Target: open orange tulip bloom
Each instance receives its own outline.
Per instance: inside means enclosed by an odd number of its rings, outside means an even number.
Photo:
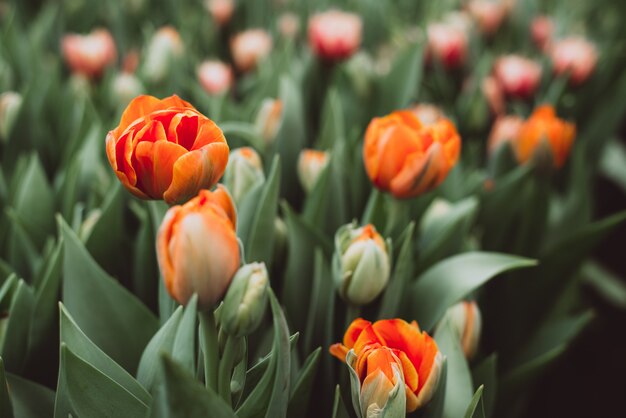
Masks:
[[[415,321],[408,323],[401,319],[380,320],[373,323],[360,318],[353,321],[344,335],[343,344],[339,343],[330,346],[330,353],[344,362],[348,353],[352,348],[357,356],[354,368],[361,382],[365,386],[369,376],[380,369],[393,383],[393,372],[392,365],[399,364],[403,373],[406,392],[406,412],[411,412],[425,405],[432,397],[437,387],[442,366],[443,356],[439,351],[436,343],[426,332],[421,332]]]
[[[442,118],[430,124],[424,124],[410,111],[396,111],[387,116],[373,119],[370,123],[365,134],[364,157],[366,171],[373,184],[381,190],[388,191],[397,198],[407,198],[419,195],[432,189],[441,183],[459,158],[461,143],[461,139],[454,125],[448,119]]]
[[[198,196],[181,206],[173,206],[167,213],[159,230],[157,238],[157,253],[159,265],[168,291],[172,298],[185,305],[195,292],[198,296],[198,303],[200,307],[207,309],[211,307],[223,297],[240,263],[239,247],[236,235],[236,211],[232,200],[225,187],[219,185],[215,191],[202,190]]]
[[[576,132],[575,125],[558,118],[553,107],[549,105],[544,105],[535,109],[533,113],[527,121],[525,121],[520,130],[517,140],[513,142],[513,147],[519,163],[525,163],[538,154],[540,154],[544,146],[549,146],[553,164],[557,169],[564,165],[573,143]]]
[[[162,199],[171,204],[184,202],[198,194],[200,189],[208,189],[215,185],[224,172],[228,160],[229,148],[222,132],[215,123],[197,111],[192,105],[175,95],[162,100],[144,94],[132,100],[122,115],[120,125],[108,133],[106,140],[106,148],[108,159],[118,178],[127,189],[136,196],[145,199]]]

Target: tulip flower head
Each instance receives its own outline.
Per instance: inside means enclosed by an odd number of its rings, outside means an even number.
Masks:
[[[502,116],[497,118],[492,127],[488,140],[488,152],[491,156],[502,144],[510,144],[518,138],[522,126],[524,122],[519,116],[512,115],[510,116]]]
[[[240,258],[238,241],[236,235],[236,211],[232,200],[225,187],[219,185],[215,191],[201,190],[197,196],[181,206],[174,206],[168,210],[157,235],[157,254],[160,269],[167,289],[172,298],[182,304],[186,304],[195,292],[198,296],[198,303],[201,308],[208,309],[217,303],[224,295],[239,266]]]
[[[588,79],[595,69],[598,59],[598,55],[596,47],[586,39],[578,37],[569,37],[555,42],[550,49],[550,55],[554,68],[554,72],[558,75],[562,75],[569,74],[569,80],[572,85],[579,85]]]
[[[467,33],[464,28],[450,23],[436,23],[428,26],[427,31],[428,40],[427,57],[438,61],[447,69],[453,69],[461,67],[465,62],[467,54],[468,42],[468,38]]]
[[[357,404],[364,417],[371,416],[366,413],[372,408],[385,409],[384,399],[391,397],[390,391],[401,376],[405,387],[405,412],[410,413],[427,404],[432,398],[438,386],[444,357],[439,351],[437,344],[427,333],[421,332],[416,322],[407,323],[401,319],[380,320],[373,323],[360,318],[353,321],[344,335],[343,343],[333,344],[330,348],[330,354],[347,363],[351,371],[353,387],[360,384],[359,397]],[[394,373],[396,368],[402,373]]]
[[[209,12],[216,23],[220,26],[224,26],[229,23],[232,17],[234,11],[235,5],[234,0],[207,0],[206,5]]]
[[[281,14],[279,18],[277,23],[278,29],[281,35],[287,39],[291,39],[295,38],[298,34],[300,30],[300,20],[297,14],[286,12]]]
[[[454,305],[448,309],[442,321],[450,321],[453,330],[459,339],[464,355],[468,360],[473,358],[477,352],[482,328],[482,318],[480,310],[475,301],[463,301]]]
[[[244,196],[254,187],[258,184],[263,183],[265,179],[261,159],[257,152],[252,147],[242,147],[231,151],[229,161],[224,174],[224,183],[231,192],[235,202],[240,203]]]
[[[220,316],[221,325],[228,334],[240,337],[251,334],[258,326],[263,318],[263,314],[267,303],[267,289],[269,285],[269,278],[267,270],[264,263],[252,263],[243,266],[236,273],[226,294]]]
[[[329,152],[310,149],[301,150],[298,160],[297,168],[298,170],[298,176],[305,191],[309,192],[312,191],[320,176],[329,163]]]
[[[441,183],[458,160],[462,141],[455,127],[450,120],[443,118],[431,124],[424,124],[410,111],[404,110],[394,112],[389,115],[373,119],[366,130],[364,146],[364,160],[367,173],[370,179],[377,188],[390,192],[395,198],[407,198],[414,197],[431,190]]]
[[[478,25],[479,30],[486,35],[493,35],[500,27],[508,11],[507,6],[503,2],[490,0],[473,0],[468,3],[467,8],[471,16],[474,18]]]
[[[231,51],[236,68],[242,72],[248,72],[256,68],[261,61],[268,56],[272,49],[273,43],[271,36],[264,29],[252,29],[240,33],[234,36],[230,43]]]
[[[153,35],[148,46],[145,59],[142,68],[142,72],[149,81],[154,82],[160,82],[169,74],[174,63],[178,59],[183,55],[184,47],[180,36],[177,30],[170,26],[166,26],[161,28]]]
[[[554,31],[554,22],[550,17],[542,15],[534,18],[531,23],[531,33],[533,41],[540,50],[545,51],[551,41]]]
[[[309,44],[314,53],[319,57],[328,61],[338,61],[346,59],[353,55],[360,48],[362,33],[362,20],[358,15],[337,10],[330,10],[325,12],[316,14],[311,17],[309,21],[308,32]]]
[[[142,199],[162,199],[171,204],[184,202],[197,195],[200,189],[208,189],[215,185],[224,172],[228,159],[229,148],[222,132],[215,123],[197,111],[192,105],[175,95],[162,100],[144,94],[134,99],[123,112],[119,126],[108,133],[106,140],[106,150],[109,162],[115,173],[127,190]]]
[[[281,100],[268,98],[264,99],[258,112],[255,121],[255,127],[262,139],[265,145],[268,146],[274,142],[281,123],[283,112],[283,106]]]
[[[197,70],[197,76],[203,89],[210,95],[219,95],[229,90],[233,82],[233,75],[230,66],[220,61],[210,60],[202,62]]]
[[[430,125],[435,123],[445,118],[445,115],[441,109],[437,106],[430,104],[418,104],[410,109],[413,114],[419,119],[422,124],[426,125]]]
[[[535,61],[516,55],[507,55],[497,59],[494,65],[494,75],[499,84],[506,95],[526,99],[532,97],[538,86],[541,79],[542,70],[540,65]]]
[[[117,57],[117,52],[114,40],[109,31],[102,29],[97,29],[87,35],[69,34],[64,36],[61,44],[63,55],[67,64],[73,73],[81,74],[90,79],[99,77],[103,72],[106,67],[112,65],[115,61]]]
[[[350,304],[358,306],[367,304],[374,300],[385,288],[389,279],[390,271],[390,261],[388,252],[389,246],[371,224],[360,227],[353,223],[342,226],[335,235],[335,252],[333,260],[333,273],[338,291],[341,297]]]
[[[530,118],[525,121],[520,129],[519,135],[513,143],[513,147],[518,161],[523,164],[533,159],[538,164],[543,165],[545,160],[548,160],[550,165],[556,168],[561,168],[565,163],[568,156],[574,140],[576,132],[575,125],[558,118],[553,107],[548,105],[544,105],[535,109]]]

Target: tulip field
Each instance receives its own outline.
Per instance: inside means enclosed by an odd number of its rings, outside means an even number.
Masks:
[[[626,261],[626,34],[624,1],[440,0],[0,0],[0,418],[185,418],[284,417],[375,418],[626,417]]]

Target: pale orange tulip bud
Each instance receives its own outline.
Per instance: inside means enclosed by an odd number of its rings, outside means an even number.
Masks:
[[[74,73],[81,74],[89,78],[96,78],[100,76],[106,67],[114,63],[117,56],[117,52],[114,40],[109,31],[102,29],[97,29],[87,35],[69,34],[64,36],[62,40],[62,49],[63,55],[67,64]]]
[[[197,76],[201,85],[206,92],[211,95],[218,95],[227,91],[231,88],[233,81],[233,75],[230,66],[220,61],[214,60],[202,62],[197,70]]]
[[[231,39],[230,45],[231,51],[235,65],[240,72],[247,72],[255,69],[262,60],[268,56],[272,49],[273,43],[271,36],[264,29],[252,29],[240,33]]]

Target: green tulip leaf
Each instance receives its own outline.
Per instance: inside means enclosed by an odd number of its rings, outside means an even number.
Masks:
[[[349,418],[350,416],[341,396],[340,385],[336,385],[335,392],[332,413],[332,418]]]
[[[14,291],[10,307],[8,311],[8,317],[3,339],[3,343],[1,349],[2,357],[6,370],[16,373],[20,373],[24,367],[28,350],[28,343],[29,329],[31,322],[35,301],[35,296],[33,290],[23,280],[19,280]]]
[[[483,410],[478,408],[479,403],[482,401],[482,397],[484,386],[480,385],[474,394],[470,403],[465,413],[464,418],[486,418]]]
[[[299,373],[293,386],[292,392],[290,396],[287,417],[305,416],[308,409],[313,387],[313,382],[317,372],[321,356],[322,348],[318,347],[306,359]]]
[[[191,373],[195,372],[196,330],[198,329],[197,320],[197,296],[195,293],[185,307],[183,315],[181,319],[174,339],[174,343],[172,349],[172,358],[178,362],[182,366]]]
[[[408,287],[414,272],[415,264],[413,256],[414,252],[413,240],[415,228],[415,223],[411,222],[404,231],[400,239],[400,251],[394,265],[394,269],[386,289],[384,292],[378,316],[380,318],[390,318],[398,316],[398,311],[401,307],[403,295]]]
[[[55,393],[48,388],[39,384],[11,374],[7,374],[6,380],[10,388],[11,403],[13,407],[14,416],[22,418],[31,418],[52,417],[54,413],[54,409]],[[2,413],[2,409],[0,409],[0,415],[6,417]]]
[[[290,380],[291,352],[289,349],[289,332],[284,314],[271,288],[268,288],[270,302],[273,319],[274,333],[274,341],[272,351],[273,355],[276,359],[276,369],[273,387],[266,414],[266,418],[273,418],[286,417],[290,390]]]
[[[490,355],[486,358],[473,369],[472,374],[474,385],[479,385],[484,387],[482,394],[482,402],[486,417],[491,417],[495,407],[498,381],[497,372],[497,356],[495,353]]]
[[[423,71],[422,60],[424,55],[423,50],[423,43],[416,42],[408,46],[405,51],[401,52],[388,75],[380,82],[379,88],[380,94],[378,96],[379,101],[377,111],[377,115],[382,115],[387,114],[395,110],[407,107],[417,95],[417,91],[420,84]]]
[[[13,418],[14,416],[12,404],[11,400],[9,396],[8,388],[8,384],[4,368],[4,363],[1,356],[0,359],[0,416],[8,418]]]

